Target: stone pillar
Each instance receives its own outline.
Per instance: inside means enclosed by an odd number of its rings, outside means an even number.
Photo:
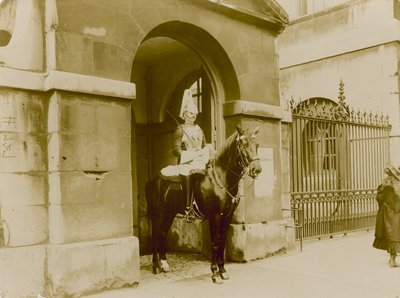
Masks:
[[[257,138],[260,145],[258,152],[262,168],[262,172],[254,182],[249,177],[242,179],[241,186],[242,198],[233,219],[228,236],[227,251],[227,258],[236,261],[246,261],[263,258],[294,246],[295,237],[293,229],[287,228],[292,222],[291,214],[282,210],[288,208],[289,196],[289,163],[282,160],[288,157],[288,151],[284,144],[282,133],[286,131],[282,125],[282,119],[288,118],[289,114],[280,107],[266,104],[243,101],[232,101],[224,104],[226,135],[232,134],[237,124],[245,128],[260,128]]]
[[[54,297],[76,296],[86,293],[138,283],[140,270],[138,238],[133,237],[131,154],[131,99],[134,95],[134,85],[127,83],[58,72],[53,72],[45,76],[40,74],[2,68],[0,72],[0,169],[0,277],[0,291],[9,297],[35,297],[39,294]]]
[[[0,265],[0,291],[8,297],[36,297],[38,293],[44,293],[46,248],[44,244],[48,238],[47,199],[48,188],[47,173],[47,129],[46,124],[47,106],[45,98],[40,94],[24,90],[2,87],[0,91]]]
[[[49,101],[48,142],[49,186],[49,244],[47,248],[47,265],[48,277],[51,281],[48,291],[54,296],[61,297],[139,283],[139,250],[138,239],[133,236],[131,156],[131,103],[129,99],[81,93],[78,87],[77,91],[63,90],[52,90]],[[59,77],[69,77],[70,81],[69,87],[73,87],[75,81],[80,86],[94,83],[95,78],[58,73],[52,83],[58,86]],[[108,79],[108,85],[116,83]]]
[[[78,296],[85,293],[137,283],[139,279],[139,250],[138,239],[132,235],[131,114],[131,100],[136,96],[133,83],[57,71],[55,39],[57,12],[56,1],[22,0],[6,2],[1,8],[2,22],[10,34],[10,42],[0,47],[0,154],[0,294],[12,298],[35,297],[40,294],[46,297]]]

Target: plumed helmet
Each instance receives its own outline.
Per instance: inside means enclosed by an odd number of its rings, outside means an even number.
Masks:
[[[193,99],[191,90],[189,89],[185,89],[184,92],[179,116],[183,119],[183,114],[186,112],[190,112],[197,115],[198,114],[198,110],[195,104]]]

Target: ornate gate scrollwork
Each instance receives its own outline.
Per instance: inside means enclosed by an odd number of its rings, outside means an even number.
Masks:
[[[292,113],[292,139],[291,200],[292,208],[300,208],[303,212],[303,238],[314,237],[364,228],[373,226],[377,208],[374,198],[375,189],[384,175],[384,169],[389,160],[389,133],[391,128],[388,117],[372,113],[356,111],[346,104],[344,92],[344,83],[340,80],[338,102],[323,98],[311,98],[296,104],[292,99],[290,105]]]

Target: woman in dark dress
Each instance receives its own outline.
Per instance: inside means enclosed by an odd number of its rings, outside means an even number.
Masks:
[[[399,170],[392,168],[388,168],[385,172],[389,175],[384,179],[383,183],[378,186],[376,200],[378,201],[379,207],[376,219],[375,234],[375,238],[373,243],[373,247],[387,251],[390,255],[389,263],[390,267],[398,267],[400,266],[396,261],[397,252],[400,252],[400,182],[396,173]]]

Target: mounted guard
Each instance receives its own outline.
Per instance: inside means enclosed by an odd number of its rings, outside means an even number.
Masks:
[[[186,89],[183,96],[179,117],[185,122],[181,124],[171,115],[177,123],[177,125],[173,137],[173,153],[178,159],[178,165],[167,166],[161,170],[161,175],[169,177],[179,175],[184,199],[185,199],[186,207],[185,211],[187,219],[190,220],[195,214],[193,210],[193,192],[194,174],[205,175],[206,166],[210,159],[210,150],[211,146],[207,146],[205,136],[203,131],[199,125],[195,124],[195,121],[198,114],[198,110],[194,102],[191,91],[190,89]]]

